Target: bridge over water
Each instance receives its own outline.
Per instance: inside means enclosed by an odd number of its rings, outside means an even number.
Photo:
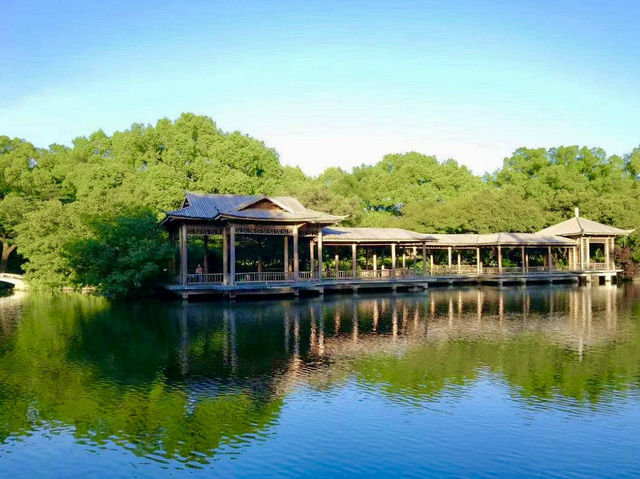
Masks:
[[[29,288],[27,284],[22,275],[18,274],[8,273],[0,273],[0,283],[6,283],[11,285],[14,290],[26,290]]]

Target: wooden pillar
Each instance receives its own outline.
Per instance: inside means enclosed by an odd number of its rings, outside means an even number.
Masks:
[[[448,255],[448,267],[449,271],[451,270],[452,266],[452,247],[448,247],[447,249]]]
[[[299,248],[298,239],[299,241],[298,232],[298,226],[294,226],[293,231],[293,266],[294,280],[298,280],[299,274]]]
[[[391,245],[392,266],[391,264],[392,271],[392,277],[396,277],[396,247],[395,243]]]
[[[335,265],[336,278],[338,277],[339,267],[339,248],[337,245],[335,248],[334,267]]]
[[[187,248],[188,244],[187,235],[187,230],[186,225],[180,225],[179,234],[180,256],[180,279],[183,286],[187,284],[188,265]]]
[[[525,271],[527,267],[526,262],[526,250],[525,246],[521,246],[521,259],[523,272]]]
[[[476,247],[476,260],[477,274],[481,274],[482,270],[482,267],[480,253],[480,248],[478,247]]]
[[[433,275],[434,271],[434,258],[433,251],[431,251],[430,254],[430,274]]]
[[[551,246],[548,246],[547,249],[547,261],[548,271],[551,272],[553,268],[552,253],[552,251]]]
[[[357,262],[356,247],[356,243],[352,243],[351,247],[352,251],[352,275],[355,279],[357,275]]]
[[[403,272],[406,268],[406,248],[403,247],[402,262],[402,266]]]
[[[605,248],[604,246],[605,253],[605,266],[608,271],[610,268],[610,249],[609,251],[610,244],[609,237],[605,238]]]
[[[458,273],[461,273],[461,255],[460,251],[457,251],[457,269]]]
[[[228,285],[229,281],[229,269],[228,262],[229,264],[228,257],[229,253],[228,236],[228,226],[223,227],[223,283]]]
[[[204,251],[203,258],[203,273],[208,275],[209,271],[208,258],[208,244],[209,236],[204,234],[203,239],[203,247]]]
[[[285,235],[283,239],[284,248],[283,261],[284,267],[283,269],[285,273],[289,273],[289,237]]]
[[[309,246],[310,264],[310,273],[313,273],[315,270],[315,266],[314,261],[315,263],[314,254],[314,245],[313,240],[310,240]],[[313,274],[310,275],[313,276]]]
[[[318,279],[322,279],[323,273],[323,235],[322,230],[323,229],[319,228],[318,237]]]
[[[426,249],[426,245],[424,242],[422,245],[422,254],[423,268],[423,272],[424,276],[427,276],[427,268]]]
[[[229,264],[230,284],[235,285],[236,256],[235,243],[235,225],[231,225],[229,232],[229,243],[230,248],[229,257]]]
[[[372,256],[373,264],[373,270],[374,272],[377,271],[377,254],[374,252]]]
[[[499,245],[497,246],[498,266],[498,270],[499,274],[502,274],[502,249],[501,245]]]

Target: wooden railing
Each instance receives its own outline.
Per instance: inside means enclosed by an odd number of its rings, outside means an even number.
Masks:
[[[291,281],[295,279],[294,273],[290,272],[244,272],[242,273],[236,273],[235,278],[236,283],[246,283],[269,282],[280,282]]]
[[[390,269],[368,270],[357,270],[355,274],[352,270],[335,271],[325,269],[322,276],[322,280],[356,280],[405,279],[457,275],[478,275],[478,265],[435,265],[427,267],[427,275],[422,268],[399,268],[394,271]],[[518,266],[504,267],[500,270],[497,266],[481,266],[479,274],[488,275],[532,274],[564,271],[568,272],[583,271],[615,271],[615,265],[610,263],[608,269],[606,263],[591,263],[583,268],[564,265],[554,265],[550,272],[546,266],[536,266],[525,268]],[[235,283],[243,284],[248,283],[311,281],[319,281],[319,271],[300,271],[297,276],[292,272],[268,271],[270,272],[243,272],[235,274]],[[229,275],[221,273],[188,274],[185,281],[188,285],[211,284],[229,284]],[[174,280],[179,283],[181,277],[177,276]]]
[[[224,273],[208,273],[206,274],[188,274],[186,282],[188,284],[196,284],[219,283],[223,283],[224,279]]]

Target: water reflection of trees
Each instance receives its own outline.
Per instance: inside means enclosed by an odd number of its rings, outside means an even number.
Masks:
[[[396,399],[414,402],[437,399],[452,386],[471,383],[484,372],[505,380],[516,396],[528,401],[570,398],[595,405],[611,393],[640,386],[640,338],[634,315],[638,313],[637,289],[612,287],[434,290],[418,295],[331,297],[321,300],[243,303],[165,303],[110,304],[98,298],[70,295],[51,297],[32,295],[10,304],[0,302],[0,439],[27,433],[42,425],[70,428],[79,439],[102,443],[109,440],[142,454],[195,462],[203,460],[229,445],[267,434],[270,426],[277,421],[284,398],[299,385],[329,389],[350,380]]]

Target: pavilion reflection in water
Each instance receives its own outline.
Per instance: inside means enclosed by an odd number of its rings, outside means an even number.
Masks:
[[[586,346],[597,345],[614,339],[617,333],[618,302],[621,291],[615,284],[585,288],[533,287],[512,289],[496,288],[476,288],[453,290],[432,290],[424,295],[391,295],[380,297],[357,296],[332,300],[283,301],[278,307],[251,309],[252,322],[261,322],[281,313],[282,317],[281,339],[282,349],[285,367],[290,372],[298,370],[307,363],[314,365],[380,352],[401,352],[405,348],[423,343],[457,340],[505,341],[523,334],[534,333],[543,335],[546,341],[581,353]],[[243,360],[236,343],[239,329],[245,329],[249,327],[234,307],[224,307],[222,311],[223,359],[233,375]],[[203,319],[214,314],[197,304],[188,304],[183,309],[185,328],[194,315]]]
[[[450,384],[465,387],[485,373],[507,387],[517,401],[536,401],[542,397],[546,408],[569,401],[577,408],[602,403],[614,393],[637,389],[640,366],[638,327],[632,313],[640,290],[633,287],[602,286],[587,288],[539,287],[519,288],[434,289],[422,295],[398,294],[235,304],[188,303],[184,304],[153,302],[118,306],[101,299],[77,295],[65,295],[48,298],[28,294],[22,302],[0,297],[0,424],[0,444],[48,427],[71,428],[78,441],[110,441],[125,448],[136,443],[135,454],[155,455],[157,451],[183,462],[201,462],[240,441],[250,442],[264,436],[277,422],[286,400],[296,393],[312,395],[354,384],[380,395],[420,407],[423,401],[440,400]]]

